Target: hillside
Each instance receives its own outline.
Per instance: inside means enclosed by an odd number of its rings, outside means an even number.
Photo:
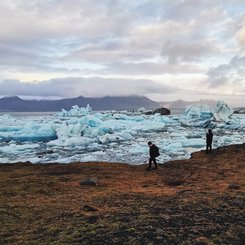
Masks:
[[[1,214],[0,231],[0,244],[122,244],[181,244],[212,245],[217,244],[242,245],[245,237],[244,231],[245,223],[244,211],[245,175],[244,161],[245,157],[245,144],[241,145],[234,145],[216,149],[211,154],[207,154],[203,151],[192,154],[192,159],[169,162],[159,166],[159,170],[146,171],[146,165],[134,166],[125,164],[101,163],[47,164],[32,165],[31,163],[7,164],[0,165],[1,202],[0,209]],[[87,177],[94,181],[86,182]]]

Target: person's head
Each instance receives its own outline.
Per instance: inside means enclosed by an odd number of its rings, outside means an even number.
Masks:
[[[152,144],[152,142],[150,140],[148,143],[148,146],[151,146]]]
[[[208,129],[208,133],[212,133],[212,130],[210,129]]]

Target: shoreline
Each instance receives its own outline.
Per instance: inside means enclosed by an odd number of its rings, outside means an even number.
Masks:
[[[22,165],[20,164],[26,165],[24,164],[31,165],[42,165],[46,166],[51,165],[69,165],[67,166],[74,164],[86,164],[90,163],[97,164],[95,163],[106,164],[117,164],[121,165],[138,166],[138,167],[142,166],[146,166],[149,164],[147,163],[137,164],[133,164],[122,162],[113,162],[99,161],[95,161],[79,162],[81,161],[66,163],[53,162],[43,163],[33,163],[29,161],[22,162],[20,161],[21,162],[17,162],[11,163],[13,162],[7,163],[0,163],[0,167],[2,165]],[[162,163],[160,162],[158,163],[160,166],[171,163],[171,162],[191,160],[194,155],[200,153],[205,153],[205,150],[201,150],[193,152],[190,154],[190,158],[186,159],[182,159],[172,160]],[[218,147],[213,149],[211,155],[215,152],[220,149],[231,147],[241,146],[245,145],[245,142],[241,144],[234,144]],[[147,153],[145,158],[148,160],[149,156],[148,157]]]

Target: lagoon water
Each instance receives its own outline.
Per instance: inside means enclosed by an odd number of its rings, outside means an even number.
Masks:
[[[51,116],[56,113],[58,112],[1,112],[0,110],[0,116],[8,114],[9,115],[16,117],[38,117],[47,116]]]
[[[95,161],[122,162],[133,164],[142,164],[148,161],[148,150],[147,142],[152,141],[159,146],[161,156],[157,159],[161,163],[175,159],[182,159],[189,158],[191,153],[205,148],[205,138],[206,128],[201,126],[198,121],[189,118],[177,111],[173,114],[169,116],[136,114],[129,112],[96,112],[85,108],[80,115],[76,114],[72,115],[62,113],[46,112],[27,112],[21,113],[17,112],[5,113],[0,113],[0,163],[10,163],[22,161],[29,161],[33,163],[49,163],[54,162],[63,163]],[[245,130],[244,132],[245,119],[245,115],[233,115],[229,122],[220,122],[213,124],[214,137],[213,148],[225,145],[245,143]]]

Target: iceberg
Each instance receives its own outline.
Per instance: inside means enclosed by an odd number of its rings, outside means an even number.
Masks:
[[[31,144],[19,145],[13,143],[9,144],[10,145],[0,147],[0,152],[10,154],[19,154],[17,153],[21,152],[32,149],[38,148],[40,146],[37,144]]]
[[[221,122],[219,121],[228,122],[231,120],[232,113],[233,115],[233,110],[227,106],[228,105],[221,101],[220,100],[217,104],[213,114],[216,121]]]
[[[185,118],[181,119],[181,124],[184,126],[205,127],[214,128],[217,124],[222,123],[228,123],[232,121],[232,118],[233,110],[226,105],[223,101],[219,101],[214,109],[206,105],[194,106],[187,106],[185,109],[184,113],[184,117]]]
[[[12,127],[4,127],[0,128],[0,141],[10,142],[11,140],[21,142],[27,141],[38,142],[38,141],[47,142],[51,140],[57,139],[57,135],[55,130],[50,125],[29,123],[21,127],[16,127],[18,126]]]
[[[67,111],[64,109],[62,109],[62,112],[55,114],[58,116],[66,117],[79,116],[87,115],[91,113],[92,109],[89,105],[88,103],[87,106],[85,108],[83,107],[80,108],[80,107],[76,105],[72,106],[72,108],[68,111]]]
[[[185,118],[201,120],[211,119],[213,115],[212,113],[212,109],[209,106],[205,105],[201,105],[199,106],[186,106],[184,113]]]

